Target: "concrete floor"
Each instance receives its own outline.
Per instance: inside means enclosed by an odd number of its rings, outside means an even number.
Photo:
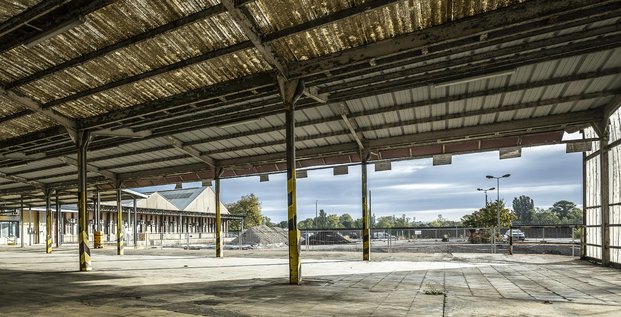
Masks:
[[[93,250],[93,272],[77,272],[77,247],[64,247],[47,256],[40,247],[22,249],[0,247],[0,316],[174,316],[204,315],[213,316],[617,316],[621,316],[621,275],[619,270],[597,267],[570,257],[558,256],[528,255],[450,254],[374,253],[374,262],[366,263],[358,260],[361,255],[354,253],[305,252],[303,264],[304,283],[300,286],[287,285],[288,269],[286,251],[228,251],[222,259],[213,258],[213,250],[188,251],[178,250],[127,250],[127,255],[120,257],[111,249]]]

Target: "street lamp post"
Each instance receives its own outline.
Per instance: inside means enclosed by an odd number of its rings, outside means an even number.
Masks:
[[[500,217],[499,190],[499,182],[500,178],[506,178],[510,177],[510,174],[505,174],[505,175],[497,177],[489,175],[486,176],[487,179],[496,179],[497,181],[497,187],[496,185],[497,193],[497,220],[498,232],[500,232]]]
[[[492,187],[487,189],[477,188],[478,191],[483,191],[485,194],[485,205],[487,208],[488,204],[488,199],[487,192],[493,190],[497,188]]]

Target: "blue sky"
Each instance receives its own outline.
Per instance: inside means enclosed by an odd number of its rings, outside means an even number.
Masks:
[[[405,214],[420,221],[431,221],[439,215],[452,220],[458,220],[464,215],[482,207],[484,203],[484,193],[476,191],[476,187],[487,188],[496,187],[496,181],[486,179],[485,174],[498,176],[509,173],[512,177],[501,179],[500,197],[511,204],[512,199],[520,195],[527,195],[534,199],[535,206],[545,208],[560,200],[568,200],[582,206],[582,153],[565,154],[565,145],[526,148],[522,149],[522,158],[499,160],[498,151],[454,156],[452,165],[432,166],[431,159],[423,159],[393,162],[391,171],[374,172],[373,165],[369,165],[369,189],[371,193],[371,212],[378,216]],[[355,218],[360,217],[361,207],[360,166],[350,166],[348,175],[332,176],[332,169],[310,170],[307,178],[298,179],[298,220],[315,216],[315,200],[320,208],[331,214],[349,213]],[[222,200],[227,203],[237,200],[243,195],[253,193],[261,199],[263,214],[278,222],[286,219],[286,174],[270,175],[270,182],[259,182],[258,176],[222,180]],[[495,200],[496,191],[487,193]]]

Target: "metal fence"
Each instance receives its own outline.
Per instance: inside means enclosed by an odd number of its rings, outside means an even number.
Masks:
[[[540,226],[531,225],[502,228],[499,234],[489,228],[442,227],[436,228],[371,228],[371,252],[394,253],[499,253],[528,254],[551,254],[577,256],[581,255],[581,239],[582,225]],[[303,229],[301,233],[301,251],[306,252],[320,251],[353,252],[362,252],[362,229]],[[169,233],[138,233],[135,247],[145,248],[215,249],[215,233],[199,233],[171,232]],[[224,249],[255,250],[287,249],[287,232],[283,229],[258,237],[253,236],[245,242],[243,232],[223,232]],[[63,235],[63,243],[78,243],[78,235]],[[126,247],[134,247],[134,242],[132,232],[124,234]],[[116,244],[116,235],[104,235],[103,242],[111,246]]]

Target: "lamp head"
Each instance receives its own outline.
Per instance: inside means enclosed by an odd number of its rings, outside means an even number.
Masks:
[[[497,188],[493,187],[488,189],[489,190],[492,191],[490,190],[494,190]]]
[[[494,176],[488,175],[487,174],[486,178],[491,179],[496,178]]]
[[[477,188],[478,191],[483,191],[485,190],[481,188]]]
[[[511,176],[511,174],[506,174],[502,176],[502,178],[506,178]]]

